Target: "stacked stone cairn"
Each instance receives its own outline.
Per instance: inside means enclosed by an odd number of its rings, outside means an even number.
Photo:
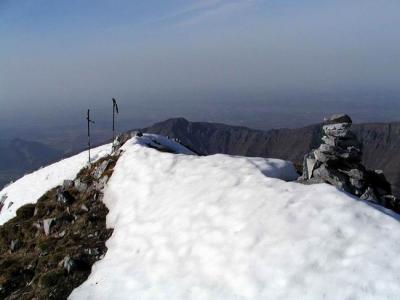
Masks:
[[[386,179],[382,171],[378,170],[368,170],[361,164],[362,156],[362,146],[354,133],[350,131],[352,120],[347,114],[336,114],[324,120],[322,142],[318,148],[305,155],[303,163],[303,174],[299,179],[300,182],[308,184],[317,183],[328,183],[356,196],[363,200],[371,201],[396,211],[400,211],[400,202],[391,194],[391,185]]]

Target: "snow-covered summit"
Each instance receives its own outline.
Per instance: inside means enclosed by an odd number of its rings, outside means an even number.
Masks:
[[[325,184],[306,186],[280,179],[294,179],[296,175],[291,163],[279,160],[214,155],[203,157],[165,153],[143,147],[146,137],[130,139],[123,147],[124,152],[118,161],[105,192],[104,201],[110,211],[107,217],[107,225],[115,230],[107,243],[108,251],[104,259],[96,263],[88,280],[71,294],[72,299],[397,299],[400,292],[399,276],[400,224],[398,220]],[[160,143],[164,140],[152,136]]]
[[[108,251],[103,259],[94,264],[89,279],[71,293],[70,299],[318,299],[397,299],[400,294],[399,274],[400,225],[398,216],[381,211],[326,184],[306,186],[291,181],[298,177],[291,162],[273,159],[239,157],[224,155],[198,156],[182,145],[162,136],[146,134],[140,137],[133,137],[125,143],[112,175],[105,188],[103,200],[109,210],[106,225],[115,230],[106,244]],[[39,186],[43,185],[44,176],[35,177],[29,180]],[[18,192],[15,182],[7,191]]]

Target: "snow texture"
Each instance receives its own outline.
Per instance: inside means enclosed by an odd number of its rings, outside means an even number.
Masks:
[[[21,178],[6,187],[0,191],[0,200],[4,194],[7,196],[0,214],[0,226],[15,216],[16,216],[16,210],[23,205],[30,203],[35,203],[44,193],[58,185],[61,185],[65,179],[74,179],[78,172],[87,164],[88,158],[87,150],[77,155],[70,157],[48,166],[40,169]],[[91,151],[92,162],[110,153],[111,149],[111,144],[107,144],[93,149]]]
[[[124,145],[124,151],[105,190],[104,201],[110,211],[107,217],[107,225],[115,230],[107,243],[108,251],[104,258],[95,264],[87,281],[73,291],[69,299],[183,299],[253,299],[400,299],[400,225],[395,215],[391,216],[326,184],[307,186],[278,179],[294,179],[294,168],[290,163],[275,159],[245,158],[220,155],[201,157],[189,155],[162,153],[144,146],[145,138],[133,138]]]

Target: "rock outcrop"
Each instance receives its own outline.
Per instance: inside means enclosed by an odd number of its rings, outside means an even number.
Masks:
[[[362,163],[362,146],[354,133],[350,131],[352,120],[348,115],[342,114],[337,114],[325,119],[323,127],[323,133],[322,142],[318,148],[305,155],[303,163],[303,173],[299,180],[300,182],[308,184],[317,183],[328,183],[333,185],[364,200],[370,201],[384,206],[398,212],[400,211],[400,203],[392,194],[390,183],[387,181],[382,171],[378,170],[367,170]]]
[[[17,216],[0,227],[0,299],[67,299],[72,290],[84,282],[90,274],[92,265],[104,256],[107,250],[105,243],[114,231],[106,227],[106,217],[108,210],[102,201],[104,187],[113,172],[114,167],[121,153],[119,149],[130,136],[120,136],[115,145],[115,151],[109,156],[102,158],[82,169],[74,180],[65,180],[63,184],[50,190],[39,199],[36,204],[28,204],[19,208],[17,212]]]

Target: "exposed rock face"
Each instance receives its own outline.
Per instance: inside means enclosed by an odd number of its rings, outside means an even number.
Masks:
[[[104,257],[107,250],[105,243],[112,233],[112,229],[106,228],[106,217],[108,210],[102,202],[104,186],[111,175],[119,154],[114,154],[103,158],[87,167],[82,169],[74,181],[67,180],[60,186],[49,191],[40,198],[36,204],[30,204],[20,207],[17,211],[17,216],[0,227],[0,299],[67,299],[72,290],[85,281],[91,272],[91,266],[98,260]]]
[[[372,171],[366,169],[362,164],[362,153],[361,144],[357,139],[356,135],[349,130],[353,122],[350,117],[344,114],[338,114],[326,119],[323,128],[324,135],[322,138],[322,142],[318,148],[305,155],[303,163],[303,174],[299,180],[301,183],[329,183],[364,200],[371,201],[399,212],[400,210],[400,204],[392,194],[390,185],[387,181],[382,171],[378,170]]]

